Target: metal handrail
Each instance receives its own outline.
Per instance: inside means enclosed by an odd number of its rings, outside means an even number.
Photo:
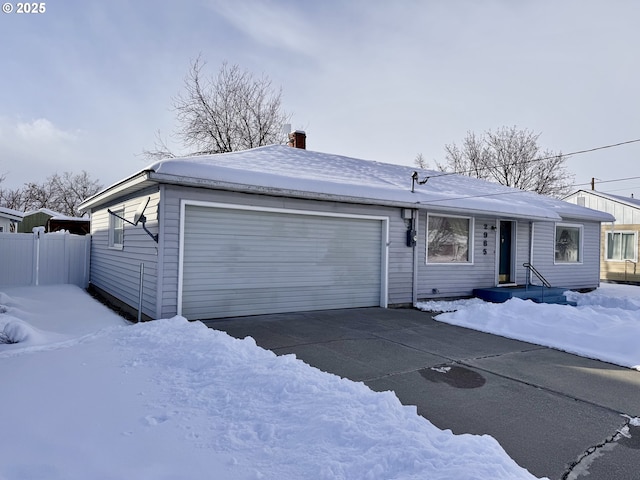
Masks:
[[[551,288],[551,285],[537,269],[531,264],[527,262],[523,264],[523,267],[527,268],[529,271],[534,273],[543,284],[543,286],[546,286],[547,288]],[[528,283],[531,283],[530,282],[528,278]]]
[[[627,280],[627,265],[628,263],[632,263],[634,265],[633,274],[634,275],[636,275],[637,262],[627,259],[625,261],[625,283]]]

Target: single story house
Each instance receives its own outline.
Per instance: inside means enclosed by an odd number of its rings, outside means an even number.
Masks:
[[[23,213],[15,210],[4,207],[0,207],[0,233],[16,233],[18,230],[18,226],[23,218]]]
[[[74,217],[65,215],[47,208],[42,208],[25,212],[23,220],[19,227],[19,232],[24,233],[31,233],[34,227],[45,227],[45,232],[49,233],[51,232],[66,231],[72,234],[82,235],[86,235],[90,233],[90,219],[86,217]]]
[[[576,289],[599,286],[600,223],[613,220],[610,214],[469,177],[310,151],[298,146],[304,142],[294,141],[294,146],[272,145],[238,152],[158,161],[87,199],[79,207],[91,213],[91,286],[112,300],[135,308],[141,298],[143,316],[154,319],[181,315],[191,320],[294,311],[373,306],[410,306],[423,299],[470,296],[475,288],[526,283],[529,272],[522,264],[531,263],[553,285]],[[143,291],[138,295],[142,269]]]
[[[603,224],[601,233],[603,248],[601,252],[601,280],[640,283],[640,271],[637,267],[640,244],[640,199],[609,194],[596,191],[579,190],[565,198],[565,201],[582,206],[608,213],[615,217],[615,222]]]

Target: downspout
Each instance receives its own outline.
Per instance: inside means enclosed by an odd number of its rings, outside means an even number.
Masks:
[[[412,304],[415,309],[417,307],[418,297],[418,251],[417,247],[418,243],[418,241],[412,248],[413,263],[412,274]],[[419,232],[419,210],[413,208],[412,213],[412,223],[413,229],[417,232]],[[419,234],[417,234],[418,239],[419,238]]]
[[[156,268],[156,278],[155,319],[163,318],[163,301],[163,296],[165,279],[164,248],[165,226],[166,222],[165,217],[166,207],[165,209],[166,187],[164,184],[160,184],[158,192],[159,198],[157,208],[156,217],[158,228],[158,242],[156,246],[157,263]]]

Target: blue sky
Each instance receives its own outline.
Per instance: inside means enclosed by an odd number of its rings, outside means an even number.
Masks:
[[[56,172],[85,170],[107,186],[147,166],[142,151],[153,146],[156,132],[169,136],[175,127],[170,99],[181,91],[190,62],[200,54],[207,61],[206,73],[215,74],[223,61],[269,76],[275,86],[281,86],[285,110],[292,115],[292,127],[307,131],[307,149],[407,165],[421,152],[428,162],[443,161],[445,144],[461,143],[468,131],[479,133],[513,125],[540,133],[541,147],[566,153],[640,138],[640,65],[638,61],[640,4],[634,0],[539,0],[533,1],[413,0],[233,1],[199,0],[175,1],[61,0],[46,2],[45,14],[0,14],[0,173],[7,175],[3,186],[15,188],[29,181],[39,181]],[[600,181],[639,176],[640,142],[570,158],[567,165],[580,185],[595,177]],[[640,179],[602,184],[598,189],[618,194],[640,196]]]

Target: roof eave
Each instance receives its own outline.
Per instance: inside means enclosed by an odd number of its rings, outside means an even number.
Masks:
[[[143,183],[147,182],[150,178],[150,170],[143,170],[111,186],[84,200],[78,207],[81,213],[89,211],[96,207],[109,201],[116,196],[118,196],[128,192],[137,190],[141,188]]]
[[[161,183],[229,191],[317,200],[405,208],[410,208],[422,210],[434,210],[456,214],[468,214],[489,215],[493,217],[520,219],[527,219],[537,221],[559,221],[563,219],[555,214],[540,216],[505,212],[501,213],[487,210],[442,205],[436,207],[432,204],[426,204],[418,202],[407,202],[374,198],[323,193],[263,186],[230,182],[194,177],[180,176],[172,174],[165,174],[149,171],[149,179]]]
[[[24,217],[2,212],[1,216],[8,219],[12,221],[22,222]]]
[[[570,196],[575,195],[582,192],[605,199],[609,201],[614,202],[636,209],[640,210],[640,205],[628,201],[623,198],[617,197],[612,196],[605,193],[596,191],[588,190],[579,190],[564,198],[569,198]]]

